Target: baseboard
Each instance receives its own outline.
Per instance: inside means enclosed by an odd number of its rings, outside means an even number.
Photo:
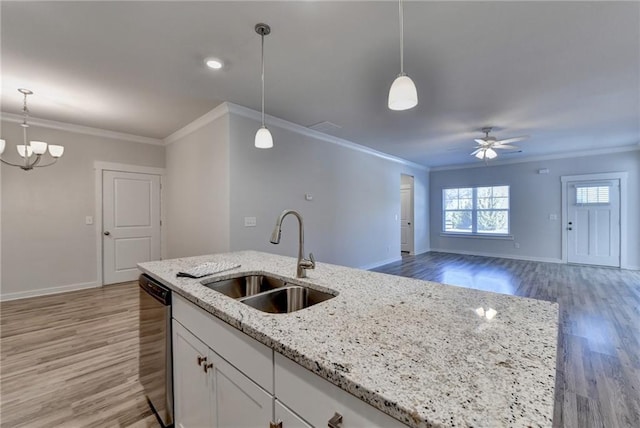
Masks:
[[[358,269],[366,270],[370,270],[384,265],[399,261],[401,260],[401,256],[397,256],[397,257],[392,258],[372,263],[365,265],[359,266]]]
[[[62,293],[79,290],[98,287],[102,286],[96,281],[91,282],[80,283],[62,286],[53,287],[41,289],[30,290],[18,292],[0,294],[0,301],[7,301],[27,298],[48,295]]]
[[[505,254],[501,254],[480,252],[476,252],[459,250],[439,249],[432,248],[430,251],[435,252],[439,252],[453,254],[470,255],[487,257],[500,258],[512,259],[517,260],[529,261],[564,264],[563,259],[553,258],[536,257],[526,256]]]
[[[640,266],[636,266],[630,265],[626,264],[628,265],[623,266],[622,269],[629,270],[640,270]]]
[[[428,248],[426,249],[421,249],[411,254],[415,256],[427,253],[433,250],[430,249]]]

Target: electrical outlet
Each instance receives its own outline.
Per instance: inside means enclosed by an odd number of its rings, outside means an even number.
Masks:
[[[520,244],[517,242],[514,243],[514,248],[518,249],[520,248]]]
[[[92,216],[86,216],[85,219],[85,224],[88,225],[93,225],[94,221]]]

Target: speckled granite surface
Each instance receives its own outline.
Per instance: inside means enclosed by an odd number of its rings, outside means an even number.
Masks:
[[[238,252],[144,263],[139,265],[142,271],[161,281],[182,296],[266,345],[400,421],[414,427],[433,426],[516,427],[552,425],[555,377],[558,306],[553,303],[491,293],[320,263],[303,279],[294,279],[296,259],[251,251]],[[236,276],[240,273],[267,273],[318,289],[331,289],[339,294],[334,298],[292,314],[266,314],[201,285],[198,279],[176,278],[176,273],[203,262],[236,262],[242,264],[240,268],[211,276],[222,279]],[[480,315],[479,307],[498,311],[492,319]]]

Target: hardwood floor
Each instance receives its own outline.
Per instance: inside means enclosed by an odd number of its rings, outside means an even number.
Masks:
[[[0,303],[0,427],[158,427],[147,406],[138,379],[138,286],[135,282],[101,288]],[[561,306],[554,427],[640,427],[640,272],[434,253],[418,256],[405,256],[402,261],[375,269],[381,272],[485,290],[558,302]]]
[[[113,427],[134,426],[138,428],[159,426],[150,411],[138,380],[138,288],[135,282],[100,288],[0,303],[0,427]]]
[[[402,261],[374,269],[380,272],[513,295],[558,302],[560,310],[554,418],[554,427],[633,427],[640,428],[640,272],[615,269],[532,262],[431,252],[417,256],[403,256]]]

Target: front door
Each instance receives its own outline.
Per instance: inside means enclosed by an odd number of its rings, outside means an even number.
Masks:
[[[568,214],[567,225],[568,248],[567,261],[571,263],[620,267],[620,180],[606,180],[604,181],[579,181],[567,183],[568,205],[567,210]]]
[[[114,171],[103,171],[103,260],[104,284],[109,284],[135,280],[139,274],[137,263],[160,259],[160,176],[156,175]]]

